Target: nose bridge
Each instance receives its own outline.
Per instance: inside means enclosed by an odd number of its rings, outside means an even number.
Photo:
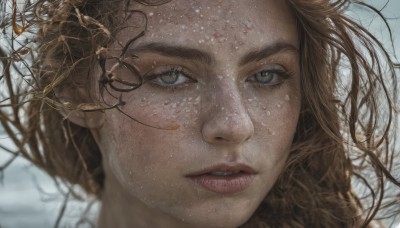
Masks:
[[[238,87],[237,86],[235,81],[227,78],[219,81],[219,83],[208,92],[211,99],[206,99],[209,101],[205,105],[210,107],[205,109],[204,117],[204,121],[202,129],[203,139],[209,143],[241,143],[249,139],[253,135],[254,127],[251,119],[243,102],[243,98]]]

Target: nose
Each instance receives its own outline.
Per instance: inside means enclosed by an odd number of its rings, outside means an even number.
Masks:
[[[212,144],[240,144],[251,138],[254,132],[254,128],[253,123],[245,106],[244,105],[242,97],[238,88],[235,84],[227,87],[226,84],[223,86],[215,87],[209,95],[208,93],[209,99],[204,99],[206,100],[204,105],[209,107],[204,109],[203,116],[202,135],[205,142]]]

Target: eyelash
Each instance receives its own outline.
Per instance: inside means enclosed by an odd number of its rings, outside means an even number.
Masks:
[[[267,69],[259,71],[251,75],[246,81],[252,82],[254,85],[255,86],[259,88],[265,88],[267,87],[273,89],[280,87],[283,83],[285,81],[289,79],[293,76],[294,73],[286,70],[282,68],[283,69]],[[265,83],[265,84],[257,82],[254,80],[250,80],[251,78],[256,77],[257,74],[264,73],[262,72],[266,72],[270,74],[272,74],[270,73],[277,75],[277,77],[281,77],[280,78],[276,80],[280,80],[276,83],[271,84],[269,83]]]
[[[188,72],[181,67],[177,66],[168,66],[166,70],[163,70],[159,73],[155,73],[145,76],[145,80],[149,82],[153,85],[163,89],[172,90],[174,90],[179,89],[184,87],[189,83],[193,83],[197,82],[196,80],[192,78]],[[171,84],[172,85],[165,84],[163,85],[160,83],[155,82],[155,80],[159,79],[163,76],[165,76],[174,72],[185,77],[187,81],[186,82],[175,85]]]
[[[153,85],[163,89],[172,90],[180,89],[184,87],[189,83],[193,83],[198,82],[190,76],[190,73],[186,72],[182,67],[178,66],[168,66],[168,69],[164,70],[159,73],[155,73],[145,76],[145,81],[149,82]],[[277,88],[282,85],[284,81],[285,81],[293,76],[293,72],[288,71],[284,69],[266,69],[256,72],[249,77],[245,80],[252,83],[255,86],[261,88],[265,88],[267,87],[273,89]],[[161,78],[159,77],[165,76],[174,72],[185,77],[187,81],[174,85],[173,84],[169,85],[165,84],[163,85],[158,82],[154,81]],[[263,72],[275,74],[279,77],[279,82],[271,84],[266,82],[265,84],[257,82],[252,78],[257,76],[255,75],[265,73]]]

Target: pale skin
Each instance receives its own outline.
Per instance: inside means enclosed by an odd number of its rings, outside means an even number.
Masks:
[[[146,34],[130,47],[139,58],[132,62],[144,76],[156,76],[137,90],[121,94],[126,104],[121,108],[124,112],[152,127],[135,122],[114,109],[106,111],[103,125],[92,129],[101,150],[106,176],[98,227],[238,227],[249,219],[275,183],[286,162],[296,129],[301,104],[298,50],[298,36],[294,19],[284,1],[272,0],[238,0],[226,1],[204,0],[174,0],[158,7],[135,4],[135,8],[144,12],[149,19]],[[222,194],[210,191],[190,180],[186,175],[216,164],[244,164],[255,170],[254,178],[247,188],[233,194]],[[117,36],[122,45],[134,36],[133,30],[128,29]],[[127,25],[136,23],[130,19]],[[112,98],[106,95],[106,99],[112,102]],[[170,126],[178,127],[171,131]]]

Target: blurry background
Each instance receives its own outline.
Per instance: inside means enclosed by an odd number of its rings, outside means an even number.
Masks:
[[[4,170],[0,170],[0,228],[24,228],[28,227],[33,228],[61,227],[91,227],[89,220],[94,222],[99,205],[100,204],[89,197],[86,201],[75,199],[67,194],[65,187],[56,185],[54,181],[44,173],[31,165],[25,159],[17,158]],[[364,8],[356,7],[351,7],[348,13],[375,34],[377,38],[384,43],[392,55],[400,55],[400,0],[371,0],[366,1],[382,11],[391,27],[394,41],[394,51],[391,45],[387,29],[382,20],[374,13]],[[1,124],[0,127],[0,144],[11,148],[12,146],[7,137],[3,133]],[[0,150],[0,168],[8,161],[11,156],[9,153]],[[400,221],[396,221],[391,227],[400,228]],[[86,211],[92,203],[94,204],[89,211]],[[391,221],[387,221],[386,225],[390,227]],[[0,46],[3,38],[0,34]],[[394,175],[400,178],[400,173]],[[60,218],[60,212],[64,215]]]

